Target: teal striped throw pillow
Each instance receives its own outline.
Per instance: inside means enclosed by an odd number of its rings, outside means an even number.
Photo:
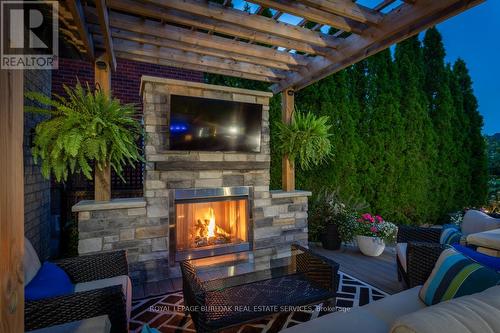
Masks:
[[[462,234],[457,226],[451,225],[443,225],[443,230],[441,234],[440,241],[441,244],[450,245],[460,243],[460,240],[462,236]]]
[[[495,271],[476,262],[450,247],[444,250],[439,257],[431,274],[419,292],[419,296],[424,303],[429,306],[437,303],[455,298],[480,292],[485,290],[493,286],[500,284],[500,273]]]

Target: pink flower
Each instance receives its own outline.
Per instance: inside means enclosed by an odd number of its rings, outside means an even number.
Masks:
[[[364,221],[360,218],[356,220],[358,221],[356,222],[359,222],[360,223]]]
[[[366,213],[362,215],[363,219],[368,220],[372,221],[371,220],[374,218],[368,213]]]
[[[376,218],[378,222],[378,223],[382,223],[383,222],[383,218],[381,216],[377,215]]]
[[[373,225],[370,229],[371,232],[376,233],[378,232],[378,229],[374,226]]]

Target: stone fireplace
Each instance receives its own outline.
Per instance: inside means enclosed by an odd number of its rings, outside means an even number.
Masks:
[[[221,188],[191,189],[178,189],[172,191],[173,203],[171,204],[170,229],[170,264],[174,265],[179,260],[199,258],[251,250],[252,244],[250,237],[252,232],[250,187],[219,187]]]
[[[266,258],[284,258],[289,256],[291,242],[307,245],[307,198],[311,193],[303,191],[270,191],[270,163],[269,106],[271,93],[144,76],[141,85],[146,138],[145,143],[144,198],[116,199],[103,203],[88,201],[80,202],[72,208],[79,214],[79,250],[80,254],[127,249],[133,286],[154,286],[157,281],[177,279],[180,275],[178,261],[193,258],[239,255],[249,256],[260,262],[266,262]],[[169,149],[170,113],[172,95],[198,97],[237,102],[259,104],[262,110],[260,145],[260,152],[198,151],[175,151]]]

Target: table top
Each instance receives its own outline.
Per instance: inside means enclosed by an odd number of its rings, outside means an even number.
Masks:
[[[247,252],[221,256],[206,258],[188,260],[194,268],[196,276],[204,283],[206,290],[219,289],[271,279],[292,275],[297,273],[297,257],[304,254],[304,249],[296,247],[272,256],[255,257],[252,252]],[[324,257],[325,265],[332,264],[337,265],[332,261]]]

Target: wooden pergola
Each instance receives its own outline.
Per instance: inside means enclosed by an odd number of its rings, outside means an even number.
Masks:
[[[485,0],[381,0],[377,6],[370,8],[361,5],[352,0],[250,0],[259,7],[250,13],[231,7],[231,0],[227,0],[222,4],[204,0],[68,0],[60,3],[60,34],[90,61],[95,62],[96,82],[106,91],[110,92],[110,72],[116,70],[116,59],[121,58],[267,82],[272,93],[282,92],[283,120],[289,123],[294,105],[294,92],[442,21],[479,4]],[[22,72],[1,70],[1,83],[0,144],[3,157],[0,161],[1,206],[0,245],[7,259],[1,261],[1,331],[12,332],[22,331],[23,302],[21,261],[23,242],[23,174],[22,137],[23,81]],[[96,199],[109,199],[109,171],[98,175]],[[283,186],[285,190],[294,190],[293,166],[285,156],[283,162]],[[296,24],[285,23],[285,13],[301,20]],[[260,15],[265,8],[270,8],[273,16],[269,18]],[[334,34],[324,33],[330,28],[336,29]]]

